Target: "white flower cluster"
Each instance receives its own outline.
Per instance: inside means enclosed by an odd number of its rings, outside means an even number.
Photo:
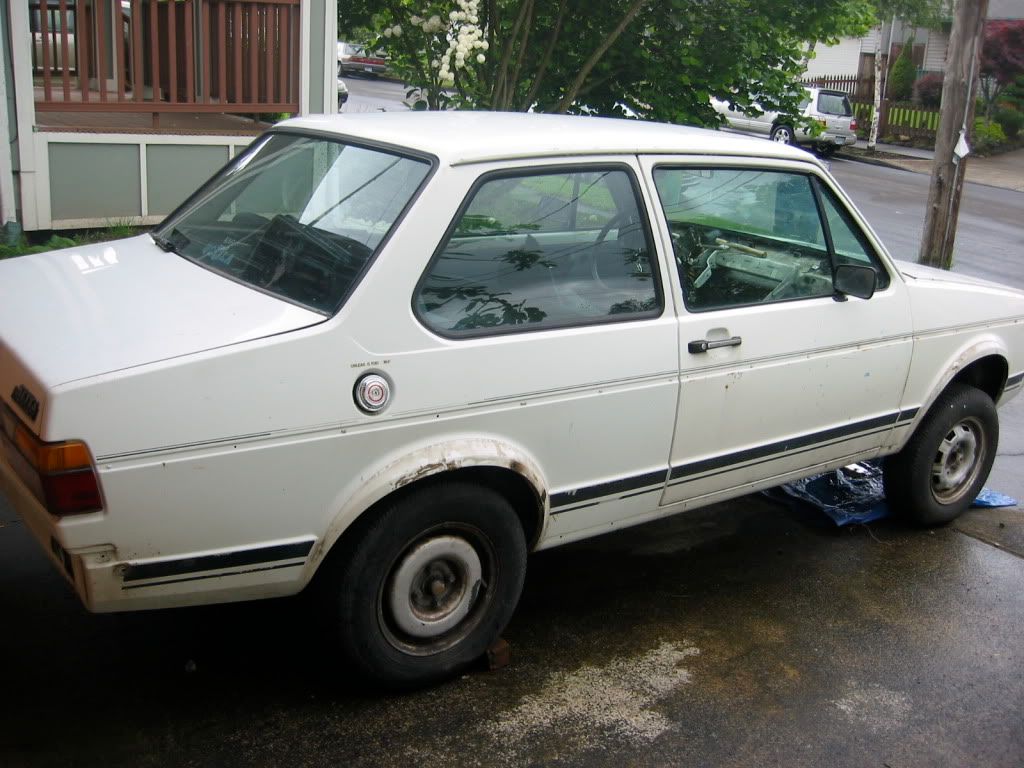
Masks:
[[[424,18],[414,15],[410,20],[413,25],[418,27],[428,34],[436,34],[445,30],[446,26],[438,15],[433,15],[428,18]]]
[[[402,27],[397,24],[392,27],[387,28],[383,31],[383,35],[388,38],[393,37],[400,37],[402,33]]]
[[[479,21],[478,12],[479,0],[457,0],[458,9],[450,12],[448,19],[450,23],[446,26],[437,15],[425,20],[413,16],[412,20],[415,25],[419,19],[419,25],[426,33],[435,33],[447,29],[448,48],[441,58],[432,60],[431,66],[438,70],[438,78],[442,86],[450,87],[454,85],[455,71],[466,67],[467,63],[474,58],[478,64],[487,61],[484,53],[490,45],[483,38],[483,31],[478,25]]]

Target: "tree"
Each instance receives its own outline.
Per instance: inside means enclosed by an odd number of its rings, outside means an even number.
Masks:
[[[832,42],[841,35],[864,33],[872,16],[870,0],[608,0],[598,3],[587,0],[481,0],[473,15],[487,49],[474,48],[459,67],[452,53],[445,79],[439,77],[445,61],[427,47],[412,44],[413,19],[439,18],[446,27],[433,34],[447,46],[458,37],[456,14],[467,12],[456,1],[384,0],[369,8],[369,0],[356,0],[367,5],[354,9],[347,3],[340,30],[365,25],[378,33],[372,44],[386,47],[398,71],[420,90],[426,107],[444,106],[445,99],[428,95],[441,89],[453,103],[487,109],[634,116],[672,122],[717,124],[720,120],[709,105],[712,95],[754,112],[760,108],[796,112],[803,91],[797,86],[808,41]]]
[[[1012,84],[1019,75],[1024,74],[1024,20],[991,22],[987,25],[982,49],[980,65],[981,83],[981,95],[985,105],[985,119],[991,121],[993,107],[1006,87]]]
[[[888,92],[891,99],[898,101],[906,101],[910,99],[915,77],[915,68],[913,64],[911,53],[913,48],[913,37],[903,45],[890,74]]]
[[[873,109],[868,141],[868,150],[874,150],[877,142],[882,103],[885,94],[884,71],[884,62],[888,55],[887,49],[883,58],[883,34],[888,27],[888,37],[887,46],[891,44],[891,34],[897,20],[902,20],[912,25],[935,29],[940,26],[946,11],[946,0],[874,0],[875,23],[878,28],[874,58],[874,82]]]

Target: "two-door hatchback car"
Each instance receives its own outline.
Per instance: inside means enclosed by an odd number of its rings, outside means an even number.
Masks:
[[[152,232],[122,241],[9,259],[0,264],[1,489],[87,606],[94,612],[166,607],[289,595],[311,586],[351,669],[396,686],[448,676],[481,655],[508,622],[519,597],[529,552],[683,511],[865,459],[885,456],[886,491],[896,511],[924,525],[950,521],[970,503],[988,474],[998,445],[996,407],[1020,391],[1024,376],[1024,293],[894,260],[821,163],[808,153],[781,144],[689,128],[611,119],[475,113],[408,113],[299,118],[285,122],[255,141]]]

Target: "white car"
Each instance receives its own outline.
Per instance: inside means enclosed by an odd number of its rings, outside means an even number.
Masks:
[[[843,146],[854,145],[857,139],[856,133],[858,126],[848,97],[844,92],[815,87],[808,87],[800,104],[801,115],[812,120],[816,125],[817,133],[775,111],[762,111],[756,103],[757,114],[748,114],[726,101],[712,98],[712,108],[725,118],[728,127],[748,132],[763,134],[780,143],[809,146],[823,156],[829,156]]]
[[[0,489],[91,611],[122,611],[291,595],[315,583],[323,614],[355,671],[395,685],[420,684],[450,675],[480,656],[508,622],[519,596],[529,553],[705,505],[860,460],[888,456],[885,484],[895,510],[927,526],[956,518],[981,488],[997,451],[997,407],[1018,393],[1024,379],[1024,292],[894,260],[819,160],[791,147],[710,131],[622,120],[540,115],[412,112],[300,118],[280,123],[207,183],[151,235],[0,261],[0,391],[3,429]]]

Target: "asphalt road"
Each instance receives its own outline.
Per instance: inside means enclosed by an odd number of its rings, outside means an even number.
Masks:
[[[837,530],[819,514],[752,497],[532,556],[523,601],[505,635],[513,649],[513,664],[500,672],[476,671],[428,691],[398,697],[355,688],[327,661],[334,655],[307,615],[304,599],[139,614],[98,616],[85,613],[4,502],[0,506],[0,767],[33,766],[542,766],[1020,766],[1024,760],[1024,537],[1020,509],[970,512],[954,526],[925,533],[888,522]],[[1014,253],[1023,240],[1024,196],[968,187],[957,268],[973,274],[1003,270],[1006,282],[1022,280]],[[896,254],[911,246],[921,213],[920,181],[911,174],[836,160],[832,168]],[[1004,417],[1003,440],[1019,446],[1024,427]]]
[[[1024,193],[977,184],[965,184],[954,250],[954,271],[1024,289]],[[923,227],[925,203],[931,177],[927,175],[836,158],[831,163],[831,170],[876,231],[894,258],[916,262]],[[988,486],[1024,503],[1024,397],[1018,397],[1000,410],[1001,430],[999,452],[989,480]]]
[[[407,109],[403,102],[406,97],[407,87],[400,83],[380,78],[368,77],[345,76],[344,81],[349,89],[350,97],[340,111],[344,113],[403,110]]]

